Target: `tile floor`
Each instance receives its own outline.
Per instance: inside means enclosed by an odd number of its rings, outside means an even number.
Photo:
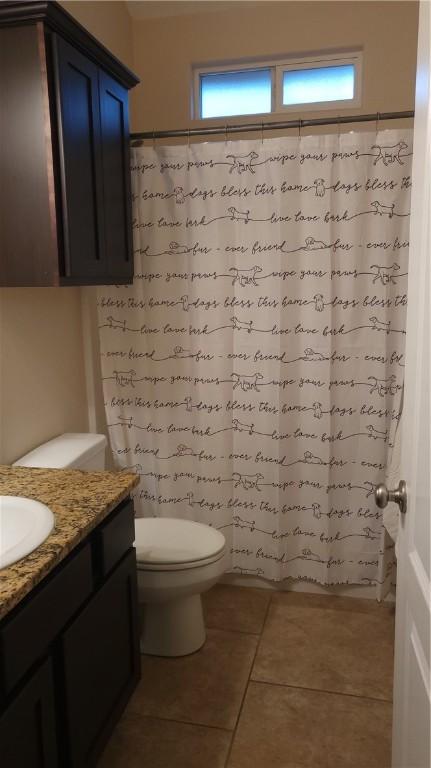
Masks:
[[[217,585],[203,597],[208,639],[203,648],[193,655],[177,659],[143,656],[141,680],[99,763],[99,768],[390,768],[391,713],[394,618],[394,607],[365,600]]]

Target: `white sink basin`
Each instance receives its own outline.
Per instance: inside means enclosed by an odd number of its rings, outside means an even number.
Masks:
[[[51,511],[46,505],[31,499],[15,496],[0,496],[0,569],[8,566],[29,554],[34,550],[49,536],[54,526],[54,517]]]

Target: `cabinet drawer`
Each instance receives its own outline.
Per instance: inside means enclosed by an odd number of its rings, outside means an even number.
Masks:
[[[135,535],[134,522],[134,512],[133,503],[129,498],[113,512],[99,527],[95,533],[96,565],[97,578],[104,578],[115,566],[122,558],[128,550],[132,547]]]
[[[49,645],[92,592],[93,582],[91,551],[88,543],[78,552],[71,555],[70,559],[52,573],[35,591],[30,594],[28,602],[17,608],[15,613],[0,628],[0,647],[2,647],[0,677],[0,684],[3,695],[7,694],[37,659],[43,655]]]

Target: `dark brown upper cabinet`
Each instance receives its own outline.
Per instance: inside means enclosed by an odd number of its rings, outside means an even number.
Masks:
[[[53,286],[131,283],[133,276],[129,151],[128,90],[139,82],[137,78],[55,2],[2,2],[0,6],[0,214],[0,286]]]

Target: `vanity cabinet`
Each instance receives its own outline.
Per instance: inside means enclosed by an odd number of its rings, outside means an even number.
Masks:
[[[20,604],[0,624],[0,762],[9,768],[28,768],[33,765],[45,768],[93,768],[140,677],[140,662],[137,599],[137,580],[132,502],[128,500],[121,504]]]
[[[0,224],[0,286],[50,286],[130,283],[133,277],[128,108],[128,92],[139,80],[55,2],[3,2],[0,6],[0,100],[3,139],[0,150],[1,182],[4,191]]]

